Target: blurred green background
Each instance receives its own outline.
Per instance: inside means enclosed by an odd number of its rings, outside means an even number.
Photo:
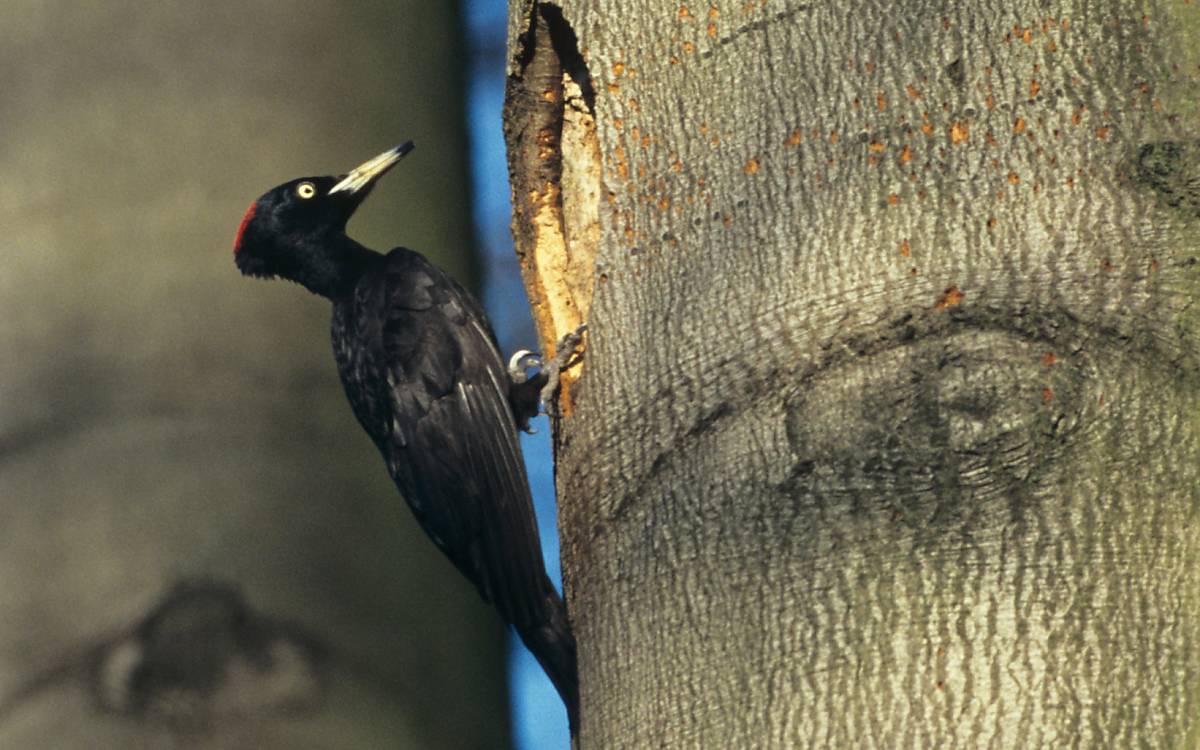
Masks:
[[[510,737],[501,624],[420,533],[346,405],[328,347],[328,303],[291,284],[247,281],[232,266],[231,239],[246,205],[269,187],[298,175],[338,173],[404,139],[415,140],[417,150],[379,186],[349,228],[359,240],[382,251],[399,243],[425,252],[467,284],[475,284],[465,100],[467,76],[485,61],[490,90],[472,114],[495,132],[475,139],[475,152],[495,164],[503,3],[467,3],[484,56],[469,54],[460,10],[452,3],[380,2],[44,2],[13,0],[0,27],[0,175],[0,253],[0,628],[0,748],[151,747],[503,747]],[[199,633],[220,644],[206,657],[229,668],[188,682],[189,690],[158,694],[138,665],[156,657],[155,643],[185,641]],[[211,594],[163,615],[163,599],[180,581]],[[512,279],[493,288],[488,300],[498,307],[525,309]],[[156,642],[144,620],[157,610],[158,633],[183,633]],[[484,181],[506,201],[507,185],[494,172]]]

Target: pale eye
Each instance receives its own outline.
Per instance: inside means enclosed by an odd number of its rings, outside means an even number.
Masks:
[[[313,183],[309,182],[303,182],[296,187],[296,192],[299,197],[306,200],[314,197],[316,193],[316,189]]]

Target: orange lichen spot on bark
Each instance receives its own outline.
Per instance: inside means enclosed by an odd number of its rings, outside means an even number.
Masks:
[[[1095,135],[1097,139],[1103,140],[1107,138],[1110,132],[1110,128],[1106,126],[1100,126],[1095,128]]]
[[[708,37],[713,38],[717,37],[717,25],[713,22],[709,22],[706,27],[706,32]]]
[[[944,290],[935,302],[934,309],[939,310],[943,310],[961,304],[966,295],[955,286],[950,286]]]
[[[868,150],[874,153],[882,153],[886,148],[885,144],[877,140],[873,140],[868,143]]]
[[[714,20],[718,18],[720,14],[719,9],[715,6],[710,5],[707,12],[707,16],[710,20]]]
[[[1061,28],[1064,30],[1068,29],[1070,25],[1069,19],[1063,18],[1060,23]]]
[[[1074,176],[1068,176],[1065,181],[1066,186],[1069,188],[1073,188],[1075,183]]]
[[[1159,263],[1156,258],[1151,257],[1149,264],[1149,272],[1154,273],[1158,271],[1160,267]]]
[[[742,171],[747,174],[754,174],[758,172],[760,168],[760,160],[756,157],[750,157],[743,166]]]
[[[829,138],[829,144],[836,144],[839,137],[837,131],[830,131]]]
[[[626,68],[625,64],[621,61],[618,60],[613,62],[611,67],[612,73],[614,77],[619,77],[625,72]]]
[[[1086,108],[1080,107],[1073,112],[1071,119],[1072,124],[1077,125],[1081,123],[1083,114]]]
[[[1046,42],[1045,47],[1045,51],[1049,53],[1053,53],[1057,51],[1057,46],[1056,42],[1052,39],[1051,39]]]
[[[1040,91],[1041,87],[1040,83],[1035,79],[1031,79],[1028,86],[1029,98],[1036,98],[1036,97]]]
[[[657,206],[660,212],[665,212],[670,208],[671,200],[669,196],[664,196],[659,199]]]
[[[1025,131],[1027,126],[1026,120],[1022,117],[1017,117],[1013,124],[1013,134],[1019,134]]]
[[[969,125],[962,121],[956,121],[949,127],[949,138],[953,144],[958,145],[965,143],[969,138]]]
[[[906,143],[901,150],[898,159],[901,164],[908,164],[912,158],[912,148]]]
[[[907,84],[905,88],[906,93],[910,99],[916,100],[922,98],[922,93],[915,86],[911,84]]]
[[[1043,404],[1050,404],[1053,400],[1054,395],[1053,390],[1049,387],[1044,387],[1042,391],[1042,400]]]
[[[615,129],[619,130],[623,129],[623,118],[619,117],[614,117],[612,121],[613,125]]]
[[[1020,36],[1021,41],[1027,45],[1032,43],[1033,37],[1033,33],[1032,29],[1027,27],[1022,30]]]
[[[678,19],[681,21],[689,21],[694,19],[688,7],[685,3],[679,7],[677,14]]]
[[[876,97],[876,105],[878,111],[884,111],[887,107],[887,100],[883,92],[877,92]]]
[[[994,216],[990,216],[987,221],[987,227],[989,231],[994,231],[998,223],[998,219]]]
[[[607,84],[607,89],[611,94],[615,94],[619,92],[620,88],[619,84],[615,82],[611,82]]]
[[[907,239],[903,239],[900,244],[899,251],[901,256],[906,258],[911,256],[911,249],[909,241]]]
[[[875,68],[875,63],[868,61],[864,63],[864,69],[867,74],[872,74]]]
[[[886,200],[888,205],[894,206],[899,204],[900,200],[899,196],[895,193],[889,193]]]
[[[1049,367],[1055,365],[1057,361],[1057,358],[1054,352],[1050,351],[1046,351],[1041,358],[1041,363],[1045,366]]]
[[[672,162],[671,167],[674,172],[681,172],[683,168],[683,165],[680,159],[676,155]]]
[[[1103,272],[1110,273],[1115,270],[1115,266],[1113,264],[1110,259],[1106,258],[1101,261],[1101,268]]]
[[[985,141],[988,145],[992,147],[996,147],[999,145],[997,140],[992,132],[988,131],[985,135]]]
[[[693,43],[689,41],[684,41],[681,45],[683,52],[689,54],[693,53],[695,48]]]
[[[628,99],[627,104],[632,111],[636,112],[640,111],[640,105],[638,99],[632,97]]]
[[[933,135],[934,131],[934,127],[931,122],[927,120],[921,124],[920,128],[923,133],[928,136]]]
[[[875,155],[868,155],[868,166],[877,166],[879,163],[879,158]]]
[[[1006,176],[1009,183],[1014,185],[1019,184],[1020,180],[1020,176],[1014,171],[1009,171]]]
[[[720,136],[715,135],[710,138],[710,145],[715,148],[720,144]]]
[[[990,110],[995,108],[996,101],[992,93],[988,93],[985,99],[985,104],[986,108]]]
[[[706,135],[708,132],[708,125],[706,121],[701,121],[698,126],[698,130],[701,135]]]
[[[797,127],[792,130],[784,141],[784,146],[798,146],[802,141],[802,133],[801,129]]]
[[[728,227],[732,225],[733,221],[732,215],[728,214],[723,214],[722,218],[722,222],[725,227]]]
[[[621,179],[627,181],[628,179],[628,165],[623,147],[618,144],[613,150],[613,156],[616,161],[617,171]]]

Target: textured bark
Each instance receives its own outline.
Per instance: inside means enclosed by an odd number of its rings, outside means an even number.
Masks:
[[[380,250],[401,243],[434,254],[470,248],[458,63],[463,59],[455,10],[451,4],[311,2],[296,10],[265,2],[74,3],[38,1],[6,3],[0,38],[4,93],[0,107],[0,226],[4,227],[0,297],[0,748],[293,748],[504,747],[508,741],[502,630],[496,617],[419,531],[345,402],[329,345],[329,305],[291,285],[254,282],[238,275],[230,255],[233,236],[247,203],[273,185],[299,175],[341,171],[409,137],[419,149],[377,189],[351,226],[352,234]],[[469,281],[466,254],[437,258]]]
[[[560,19],[571,30],[595,93],[592,109],[603,167],[587,369],[559,438],[558,477],[566,586],[582,662],[582,747],[1195,747],[1200,740],[1200,421],[1200,321],[1194,311],[1200,243],[1200,7],[1190,2],[1017,2],[817,4],[766,0],[666,5],[645,0],[562,1]],[[512,89],[522,89],[535,10],[528,2],[511,8]]]

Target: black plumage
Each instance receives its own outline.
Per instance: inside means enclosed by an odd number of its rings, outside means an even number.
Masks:
[[[545,669],[566,704],[574,727],[577,702],[575,647],[564,606],[544,570],[538,533],[511,405],[515,387],[497,349],[495,337],[478,302],[454,280],[416,252],[401,247],[382,255],[364,247],[345,235],[345,224],[379,177],[412,148],[407,143],[364,164],[344,176],[301,178],[273,188],[249,207],[235,241],[235,261],[243,274],[290,279],[333,301],[332,340],[340,377],[355,414],[382,454],[391,477],[426,533],[513,627]]]

